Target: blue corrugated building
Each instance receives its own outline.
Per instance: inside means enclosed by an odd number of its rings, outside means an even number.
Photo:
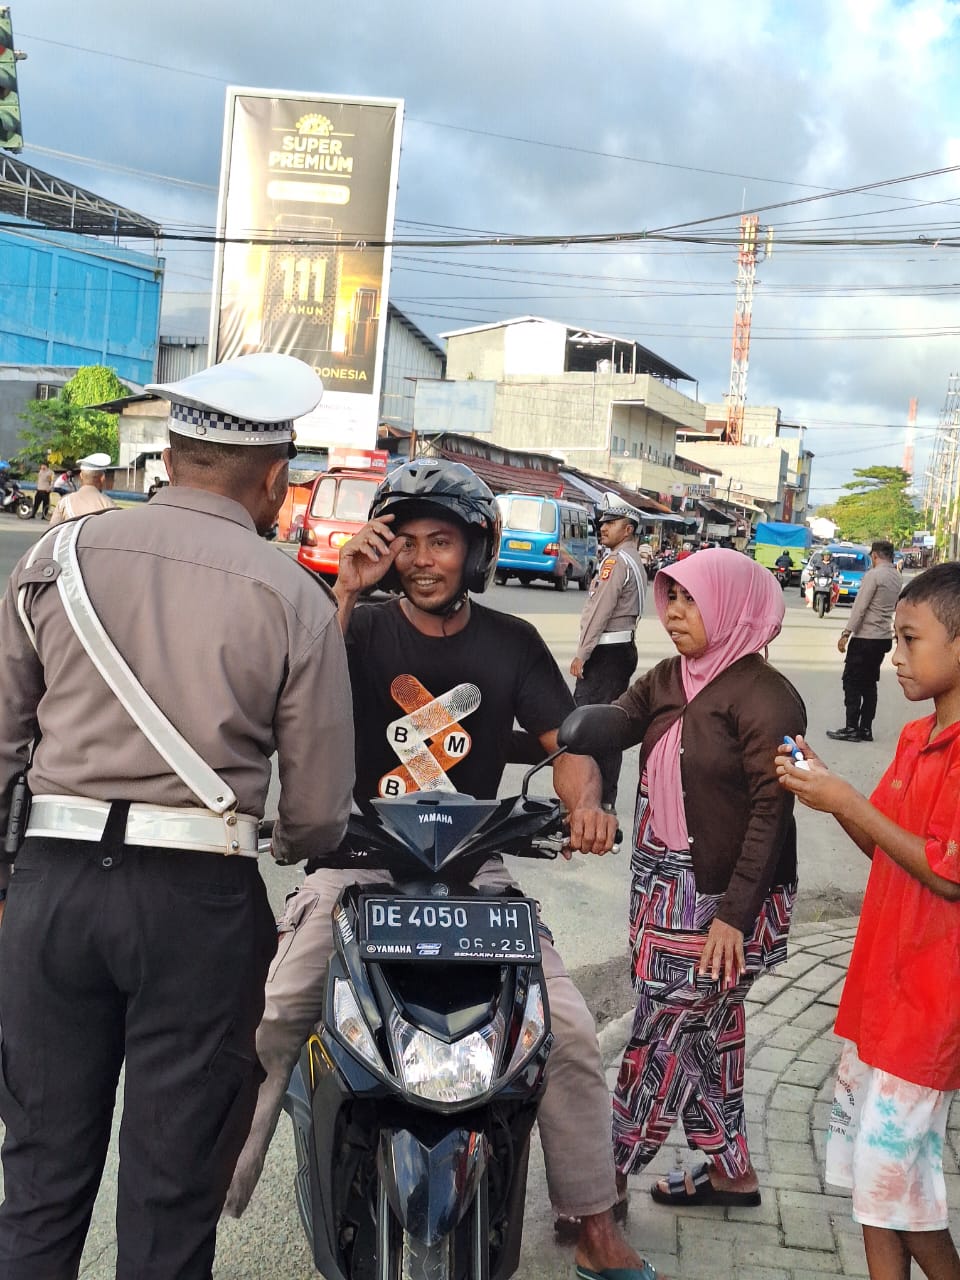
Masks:
[[[29,400],[50,398],[83,365],[107,365],[136,388],[153,379],[157,359],[164,262],[158,251],[162,227],[143,216],[28,165],[5,152],[0,155],[0,457],[17,451],[23,409]]]
[[[159,332],[163,260],[88,237],[44,230],[23,221],[21,228],[0,227],[0,364],[58,366],[106,365],[116,370],[121,379],[143,384],[153,377]]]

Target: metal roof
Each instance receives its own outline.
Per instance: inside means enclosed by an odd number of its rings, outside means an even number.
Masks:
[[[526,323],[543,323],[556,325],[566,329],[567,341],[580,345],[602,345],[612,342],[634,347],[636,351],[638,360],[636,372],[651,374],[672,380],[697,381],[693,377],[634,340],[620,336],[585,329],[568,323],[534,315],[525,315],[500,321],[491,322],[440,333],[440,337],[445,340],[454,337]]]
[[[542,496],[558,496],[558,489],[562,491],[562,496],[569,497],[567,482],[559,473],[497,462],[472,454],[468,455],[445,447],[439,447],[438,453],[446,459],[463,463],[486,483],[494,493],[519,492]],[[585,498],[590,501],[589,496],[581,492],[575,495],[581,501]]]
[[[161,225],[141,215],[29,165],[5,152],[0,152],[0,213],[22,218],[49,229],[75,232],[91,236],[134,237],[161,237]]]

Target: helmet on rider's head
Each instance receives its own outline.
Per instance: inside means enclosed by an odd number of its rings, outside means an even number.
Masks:
[[[443,459],[416,459],[391,471],[376,491],[369,512],[369,520],[391,515],[395,516],[394,527],[403,519],[414,519],[424,515],[438,514],[465,527],[468,546],[461,591],[480,594],[488,587],[495,573],[500,543],[501,515],[493,494],[486,484],[464,464]],[[395,569],[391,569],[380,584],[385,588],[399,590],[400,584]]]
[[[832,552],[829,550],[824,550],[821,554],[821,563],[830,562],[832,559]]]

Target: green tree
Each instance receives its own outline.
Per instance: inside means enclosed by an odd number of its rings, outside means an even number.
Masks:
[[[34,467],[46,458],[54,465],[69,464],[93,452],[107,452],[115,463],[119,453],[118,419],[116,415],[87,407],[120,398],[130,393],[130,389],[119,379],[114,370],[103,366],[89,366],[80,369],[65,385],[57,399],[30,402],[21,416],[26,425],[20,432],[21,447],[15,462],[25,468]]]
[[[900,467],[878,465],[854,470],[855,479],[842,486],[849,492],[840,497],[834,505],[818,508],[818,514],[835,522],[843,539],[863,543],[882,538],[899,545],[910,540],[915,529],[919,527],[919,515],[906,491],[911,482],[911,476]]]
[[[60,395],[70,404],[83,408],[119,399],[130,394],[130,388],[121,381],[114,370],[105,366],[84,366],[65,385]]]

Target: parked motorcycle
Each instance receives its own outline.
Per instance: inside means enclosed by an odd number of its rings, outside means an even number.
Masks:
[[[652,558],[646,566],[646,572],[649,581],[652,581],[660,570],[668,567],[676,562],[676,553],[672,551],[666,551]]]
[[[0,512],[15,514],[21,519],[31,519],[33,512],[33,505],[32,500],[20,487],[17,481],[9,479],[4,482],[0,498]]]
[[[333,911],[334,951],[327,974],[323,1023],[303,1049],[284,1103],[293,1123],[297,1157],[296,1198],[316,1267],[329,1280],[505,1280],[517,1270],[520,1251],[530,1134],[544,1085],[544,1072],[552,1037],[539,942],[536,903],[518,893],[495,894],[473,888],[471,880],[494,854],[556,858],[564,839],[559,802],[528,796],[529,780],[552,756],[527,771],[519,797],[481,801],[456,792],[421,792],[372,802],[371,812],[351,816],[345,846],[358,852],[337,854],[330,864],[384,871],[383,885],[346,885]]]
[[[808,581],[806,589],[806,600],[821,618],[825,616],[838,601],[840,588],[839,582],[833,575],[815,570]]]

